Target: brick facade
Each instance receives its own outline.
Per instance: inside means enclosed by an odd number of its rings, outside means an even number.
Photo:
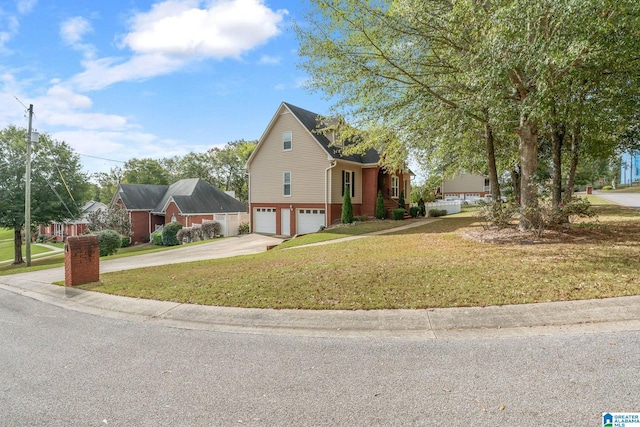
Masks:
[[[100,251],[98,237],[94,235],[85,235],[87,236],[68,237],[65,247],[65,286],[76,286],[99,281],[99,265]]]

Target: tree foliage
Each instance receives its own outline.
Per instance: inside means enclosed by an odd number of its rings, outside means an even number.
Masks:
[[[32,144],[31,175],[31,223],[28,230],[37,224],[45,224],[53,221],[62,222],[77,218],[80,214],[80,206],[89,199],[89,188],[86,175],[82,173],[79,158],[65,142],[54,140],[47,134],[41,134],[38,142]],[[21,249],[22,245],[21,231],[25,224],[25,205],[26,129],[10,126],[0,131],[0,227],[10,228],[14,230],[14,263],[19,264],[23,262]]]
[[[640,6],[635,0],[576,0],[558,1],[500,0],[491,2],[434,0],[312,0],[304,25],[296,27],[303,58],[302,67],[312,76],[308,86],[336,100],[335,111],[353,119],[354,126],[366,131],[382,127],[390,129],[410,152],[418,155],[445,176],[460,170],[489,173],[494,194],[502,171],[513,171],[523,208],[535,211],[538,200],[538,166],[543,159],[552,173],[555,205],[560,203],[563,164],[568,166],[567,180],[572,181],[581,154],[602,156],[611,154],[618,138],[602,138],[603,134],[615,135],[634,127],[624,126],[637,110],[638,79]]]

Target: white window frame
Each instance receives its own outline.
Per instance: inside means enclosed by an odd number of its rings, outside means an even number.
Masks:
[[[286,171],[284,172],[283,173],[283,196],[286,197],[291,197],[291,173],[290,171]],[[287,195],[287,191],[288,189],[288,193]]]
[[[399,198],[399,177],[395,175],[391,175],[391,197],[394,198]]]
[[[344,179],[344,191],[346,192],[348,191],[351,197],[355,193],[352,191],[352,187],[353,183],[351,181],[353,171],[349,170],[345,170]],[[344,198],[344,194],[343,192],[343,196]]]
[[[292,133],[291,131],[287,131],[282,134],[283,151],[291,151],[292,149]],[[288,146],[287,148],[287,144],[288,142]]]

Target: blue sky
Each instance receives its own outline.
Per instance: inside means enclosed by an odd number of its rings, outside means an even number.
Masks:
[[[302,20],[302,2],[278,0],[114,0],[92,1],[68,0],[0,0],[0,129],[10,124],[27,127],[24,105],[34,104],[34,128],[66,142],[79,154],[86,172],[106,171],[121,164],[88,156],[124,161],[137,157],[159,158],[204,151],[237,139],[258,140],[282,100],[321,114],[329,112],[330,103],[319,94],[304,90],[305,73],[297,67],[299,60],[292,22]]]

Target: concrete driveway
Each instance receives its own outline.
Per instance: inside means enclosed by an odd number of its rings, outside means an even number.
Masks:
[[[640,209],[640,193],[611,193],[605,192],[597,191],[593,194],[606,200],[613,202],[620,205],[625,206],[636,209]]]
[[[180,263],[203,260],[223,258],[259,253],[266,251],[267,247],[281,243],[284,239],[258,234],[249,234],[240,236],[213,240],[204,244],[186,246],[170,250],[116,259],[101,261],[100,272],[105,273],[138,268]]]

